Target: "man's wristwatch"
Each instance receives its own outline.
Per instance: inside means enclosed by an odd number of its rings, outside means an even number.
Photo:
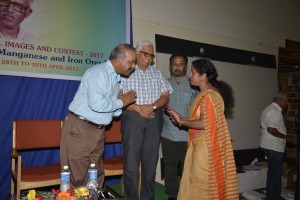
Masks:
[[[156,110],[157,108],[155,104],[151,104],[153,105],[153,109]]]

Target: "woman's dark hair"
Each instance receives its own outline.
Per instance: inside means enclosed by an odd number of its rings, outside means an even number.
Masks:
[[[218,78],[218,74],[216,69],[213,63],[210,61],[206,59],[197,59],[192,62],[192,64],[197,73],[201,75],[205,73],[209,82],[213,86],[217,88],[220,92],[224,100],[225,110],[225,115],[229,115],[231,112],[231,108],[235,107],[234,106],[234,102],[233,91],[230,85],[223,81],[220,81],[216,78]]]

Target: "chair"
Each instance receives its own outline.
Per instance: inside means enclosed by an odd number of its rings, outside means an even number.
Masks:
[[[124,160],[123,155],[119,156],[118,156],[110,158],[103,158],[103,165],[105,173],[105,176],[123,176],[124,171],[123,170],[123,164]],[[109,129],[107,129],[105,133],[106,135],[105,142],[106,144],[113,143],[120,143],[122,142],[121,125],[121,120],[114,120],[111,125]],[[121,179],[121,191],[124,192],[123,177]],[[141,176],[140,174],[138,191],[140,192],[141,184]]]
[[[60,144],[60,136],[62,125],[62,120],[50,119],[48,120],[17,120],[13,122],[12,141],[12,151],[11,155],[12,163],[11,191],[12,198],[20,199],[20,194],[21,190],[42,187],[60,184],[60,163],[57,163],[44,166],[36,167],[22,167],[22,156],[18,153],[23,150],[37,150],[46,149],[59,148]],[[16,191],[16,198],[15,195],[15,189]]]
[[[103,165],[105,173],[105,176],[114,176],[118,175],[122,176],[123,174],[123,155],[119,156],[118,156],[110,158],[103,158]],[[112,123],[111,127],[105,132],[106,136],[105,141],[106,144],[115,143],[121,143],[122,141],[122,135],[120,129],[120,125],[121,121],[119,120],[114,120]]]

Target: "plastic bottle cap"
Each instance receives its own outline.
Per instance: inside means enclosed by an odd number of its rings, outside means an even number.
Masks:
[[[96,166],[95,165],[93,162],[91,165],[92,168]]]
[[[68,169],[68,166],[63,166],[63,169],[66,170]]]

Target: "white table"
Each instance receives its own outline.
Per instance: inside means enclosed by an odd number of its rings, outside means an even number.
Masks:
[[[266,187],[267,173],[268,169],[266,168],[260,168],[259,170],[255,171],[245,171],[245,173],[239,173],[237,174],[238,178],[239,189],[239,193],[246,191],[253,190]]]

